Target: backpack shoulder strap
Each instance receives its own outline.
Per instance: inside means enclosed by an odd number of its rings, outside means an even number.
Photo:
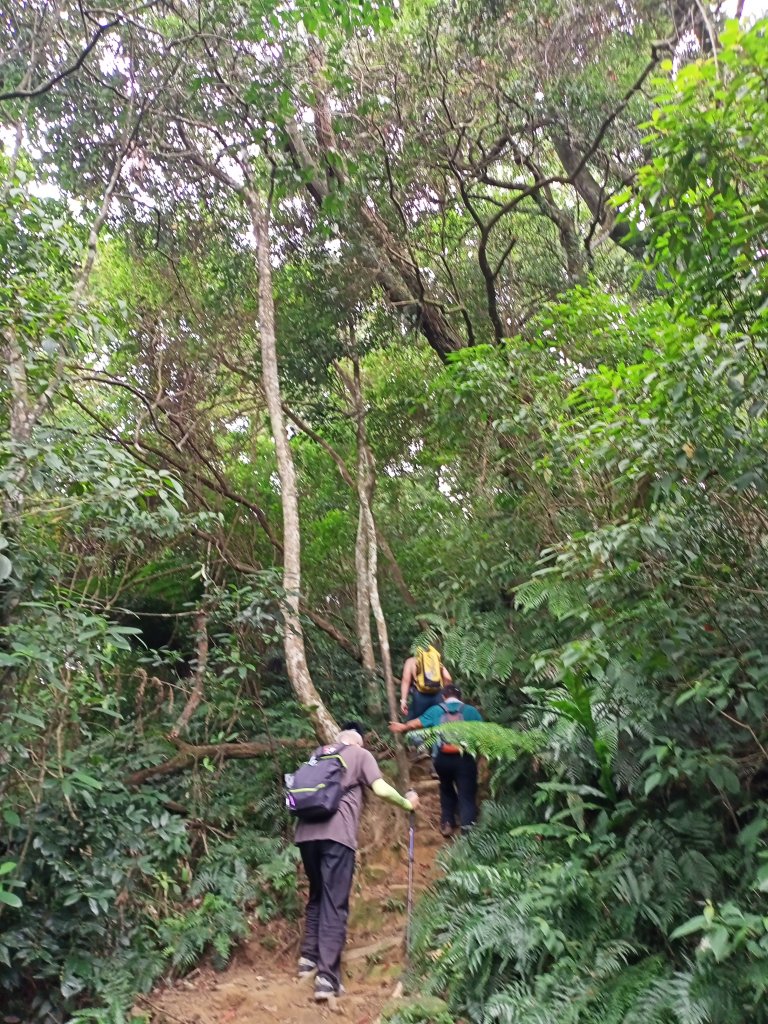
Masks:
[[[317,748],[315,752],[315,756],[335,757],[340,755],[349,745],[347,744],[329,744]],[[343,758],[339,758],[341,759],[343,764]]]

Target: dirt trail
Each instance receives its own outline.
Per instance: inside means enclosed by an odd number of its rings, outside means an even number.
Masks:
[[[295,966],[298,954],[300,922],[281,922],[255,927],[251,937],[241,948],[226,971],[216,972],[206,966],[154,993],[139,1005],[143,1012],[151,1011],[152,1024],[265,1024],[271,1022],[310,1024],[343,1018],[351,1024],[374,1024],[392,993],[403,970],[407,887],[407,816],[379,800],[369,798],[361,827],[358,864],[353,885],[348,938],[343,965],[343,978],[346,994],[332,1005],[318,1005],[313,1002],[313,981],[295,979]],[[444,843],[439,833],[439,802],[436,783],[418,773],[414,781],[422,801],[418,814],[415,850],[415,892],[420,892],[436,878],[435,856]]]

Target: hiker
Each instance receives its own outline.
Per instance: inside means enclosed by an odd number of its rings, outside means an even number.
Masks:
[[[452,835],[456,827],[457,811],[462,833],[466,833],[477,820],[477,766],[475,758],[455,744],[443,742],[440,738],[433,748],[433,762],[439,781],[441,812],[440,832],[446,838]],[[430,707],[417,718],[412,719],[405,723],[391,722],[389,728],[394,733],[402,733],[417,729],[428,728],[455,721],[483,721],[481,714],[475,707],[462,701],[460,688],[452,684],[444,687],[438,703]]]
[[[400,710],[403,715],[409,715],[411,719],[417,718],[429,708],[441,701],[440,692],[442,687],[452,683],[452,677],[443,664],[439,652],[432,644],[427,647],[418,650],[416,655],[407,658],[404,664],[401,679],[401,693]],[[409,709],[409,693],[411,698]]]
[[[341,763],[344,767],[340,779],[342,788],[337,810],[324,820],[298,820],[295,838],[309,883],[309,895],[306,907],[305,925],[298,963],[298,977],[304,978],[315,974],[314,999],[320,1003],[341,993],[340,962],[346,939],[348,911],[357,844],[357,836],[363,802],[363,786],[371,787],[375,795],[407,811],[416,810],[419,802],[417,794],[411,790],[403,797],[383,779],[378,765],[372,754],[363,748],[362,734],[355,729],[344,729],[338,735],[335,744],[320,748],[313,757]]]

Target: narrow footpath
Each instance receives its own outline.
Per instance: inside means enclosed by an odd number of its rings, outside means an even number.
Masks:
[[[299,981],[294,974],[298,955],[300,922],[277,921],[266,925],[255,924],[251,938],[238,950],[227,970],[218,973],[206,965],[137,1002],[137,1010],[151,1014],[151,1024],[265,1024],[278,1021],[287,1024],[313,1024],[342,1017],[353,1024],[374,1024],[391,998],[404,969],[408,857],[407,816],[374,797],[368,797],[361,828],[358,864],[353,885],[348,939],[343,965],[343,982],[347,993],[331,1004],[314,1004],[312,980]],[[421,799],[416,832],[414,886],[416,896],[431,884],[439,871],[434,860],[445,842],[439,834],[439,801],[436,782],[428,778],[428,766],[417,765],[412,778]]]

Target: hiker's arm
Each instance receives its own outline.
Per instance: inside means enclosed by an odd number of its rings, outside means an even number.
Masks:
[[[416,718],[403,723],[395,722],[389,722],[389,730],[394,733],[402,733],[418,729],[423,728],[421,720],[422,719]]]
[[[452,682],[452,677],[450,673],[444,665],[441,666],[442,676],[442,680],[444,685],[450,685]]]
[[[419,801],[417,794],[413,790],[409,791],[406,797],[401,796],[396,789],[386,782],[383,778],[379,778],[370,786],[375,795],[407,811],[415,810],[418,807]]]
[[[407,714],[408,700],[409,692],[412,680],[412,658],[407,658],[404,664],[401,679],[401,694],[400,707],[403,714]]]

